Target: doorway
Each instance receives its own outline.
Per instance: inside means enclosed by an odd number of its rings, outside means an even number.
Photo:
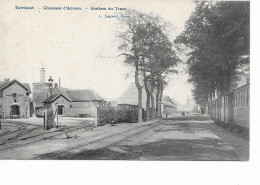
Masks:
[[[58,115],[64,115],[65,111],[65,109],[63,105],[58,105],[58,112],[57,110]]]
[[[21,108],[17,105],[12,105],[11,108],[11,116],[15,116],[18,117],[20,112],[19,108]]]

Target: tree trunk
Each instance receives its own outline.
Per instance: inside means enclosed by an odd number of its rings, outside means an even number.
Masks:
[[[154,119],[155,115],[155,109],[154,94],[153,95],[154,87],[154,83],[152,78],[151,87],[150,95],[151,97],[151,109],[152,107],[151,112],[152,110],[151,115],[152,116],[151,119]]]
[[[207,99],[207,104],[206,102],[208,109],[207,115],[212,115],[210,113],[211,111],[210,104],[208,100]]]
[[[147,78],[145,71],[143,71],[144,81],[144,85],[147,97],[146,104],[146,121],[149,121],[150,119],[150,101],[151,97],[150,92],[148,87],[148,83]]]
[[[152,116],[151,119],[154,119],[155,117],[155,109],[154,96],[155,95],[151,94],[151,109],[152,107],[151,112],[152,110],[151,115]]]
[[[136,69],[135,70],[135,83],[138,90],[138,123],[142,122],[143,121],[142,118],[142,87],[139,82],[138,73],[139,75],[139,69],[138,62],[136,62],[135,65]]]
[[[158,117],[161,118],[162,116],[161,117],[162,113],[161,104],[160,95],[158,98]]]
[[[156,117],[157,119],[160,115],[159,116],[160,108],[159,100],[160,92],[160,83],[158,75],[157,77],[157,85],[156,100]]]
[[[146,91],[147,96],[146,105],[146,121],[149,121],[150,119],[150,102],[151,98],[150,93]]]
[[[156,100],[156,118],[160,117],[159,116],[159,108],[160,110],[159,103],[159,89],[157,86]]]
[[[141,88],[139,89],[138,90],[138,123],[141,123],[143,121],[142,114],[143,114],[142,107],[142,88]]]
[[[163,91],[163,87],[161,83],[160,88],[159,104],[161,110],[162,97]],[[160,109],[160,114],[160,118],[162,118],[162,112]]]

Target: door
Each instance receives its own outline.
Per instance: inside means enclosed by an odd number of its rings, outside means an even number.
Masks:
[[[15,105],[11,106],[11,115],[14,116],[18,116],[19,114],[19,106],[18,105]]]
[[[58,107],[58,115],[64,115],[64,106],[60,105]]]

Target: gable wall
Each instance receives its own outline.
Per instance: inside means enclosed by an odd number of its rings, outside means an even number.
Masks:
[[[14,84],[3,91],[3,98],[0,99],[0,103],[2,106],[2,110],[0,115],[5,118],[10,118],[11,110],[10,106],[14,104],[14,100],[13,93],[15,93],[19,96],[16,98],[17,104],[20,108],[20,117],[29,117],[30,115],[30,101],[29,96],[26,96],[26,90],[17,83],[14,83]]]
[[[65,116],[68,115],[70,107],[70,102],[62,96],[59,97],[59,98],[55,100],[52,104],[52,107],[54,111],[55,112],[58,107],[57,105],[56,107],[56,103],[59,105],[63,105],[65,109]]]

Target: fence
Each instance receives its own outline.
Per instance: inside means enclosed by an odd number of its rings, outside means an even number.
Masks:
[[[223,96],[209,103],[209,113],[212,119],[214,120],[221,121],[227,123],[237,124],[237,125],[249,128],[250,106],[250,86],[251,85],[247,84],[243,86],[242,86]]]

